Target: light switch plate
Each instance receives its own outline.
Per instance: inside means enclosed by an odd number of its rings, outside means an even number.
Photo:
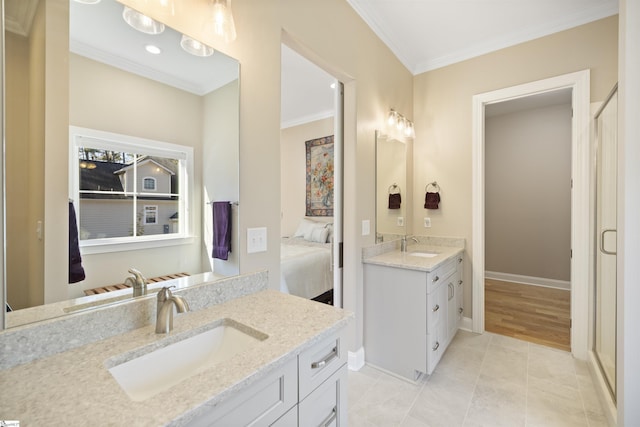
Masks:
[[[404,226],[404,218],[400,216],[398,217],[397,218],[397,226]]]
[[[362,236],[366,236],[370,234],[370,221],[368,220],[363,220],[362,223]]]
[[[267,252],[267,227],[260,227],[258,228],[247,228],[247,253]]]
[[[431,226],[431,219],[427,217],[425,217],[424,220],[424,227],[426,228],[430,228]]]

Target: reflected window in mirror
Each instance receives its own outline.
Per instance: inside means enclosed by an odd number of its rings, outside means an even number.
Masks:
[[[188,216],[190,200],[188,178],[193,175],[193,149],[189,147],[87,129],[71,127],[70,168],[70,179],[73,189],[70,196],[74,203],[78,220],[78,232],[81,247],[96,247],[108,245],[155,241],[161,244],[163,240],[188,237],[190,233]]]

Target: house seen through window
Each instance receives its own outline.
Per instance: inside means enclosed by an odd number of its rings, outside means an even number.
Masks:
[[[81,242],[125,243],[142,239],[185,236],[188,231],[184,222],[188,196],[185,183],[188,172],[187,151],[154,148],[142,145],[138,147],[130,143],[119,144],[114,141],[102,141],[96,138],[75,137],[75,180],[76,193],[71,195],[75,202],[79,226],[79,237]]]

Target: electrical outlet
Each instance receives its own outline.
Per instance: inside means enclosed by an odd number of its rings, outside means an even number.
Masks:
[[[247,228],[247,253],[267,252],[267,227],[261,227],[259,228]]]
[[[425,217],[424,220],[424,227],[426,228],[430,228],[431,226],[431,219],[427,217]]]
[[[404,226],[404,218],[402,217],[397,217],[397,226]]]

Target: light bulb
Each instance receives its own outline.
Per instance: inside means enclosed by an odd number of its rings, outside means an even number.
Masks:
[[[213,30],[215,35],[222,38],[226,42],[230,42],[236,39],[236,31],[231,9],[231,0],[212,0],[212,16],[213,20],[212,22]]]
[[[387,122],[389,126],[393,126],[395,124],[396,118],[396,114],[394,110],[392,108],[389,113]]]

